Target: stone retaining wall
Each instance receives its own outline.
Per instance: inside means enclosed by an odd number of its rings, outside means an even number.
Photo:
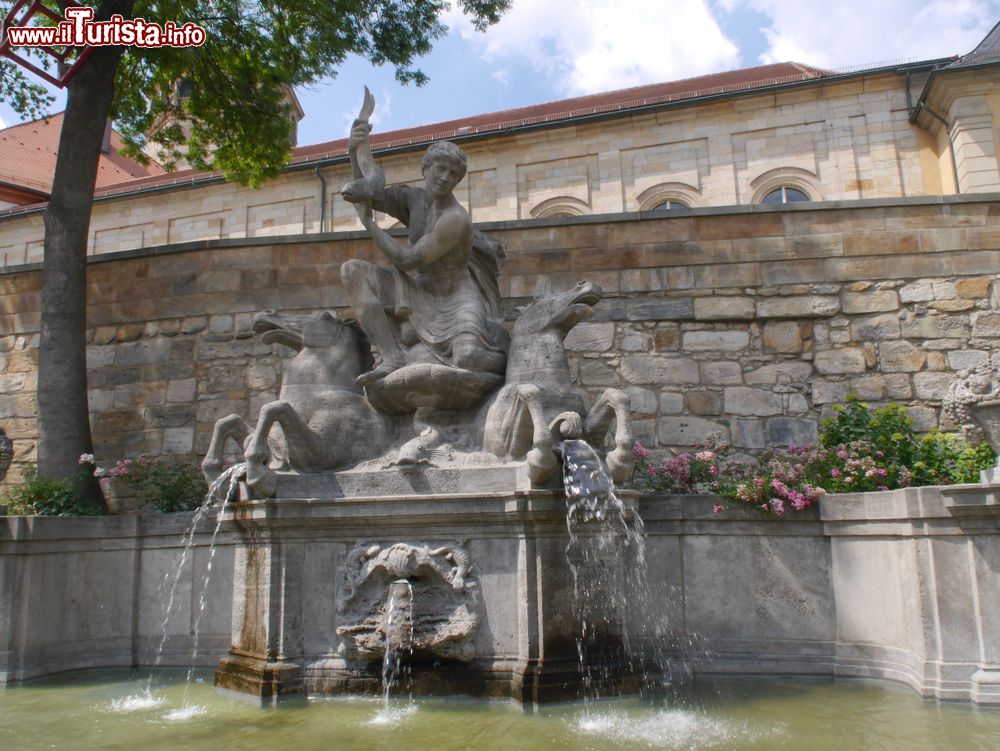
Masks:
[[[610,385],[630,392],[638,438],[656,449],[695,445],[711,432],[723,432],[737,449],[753,452],[771,445],[815,442],[821,415],[852,392],[875,404],[894,400],[908,405],[921,431],[941,424],[940,401],[955,372],[988,359],[1000,340],[1000,196],[981,196],[704,209],[668,215],[629,214],[498,223],[482,227],[507,243],[509,261],[500,281],[510,316],[535,293],[568,288],[582,277],[601,284],[606,293],[593,320],[577,326],[566,341],[577,382],[594,398]],[[88,268],[90,394],[96,454],[100,463],[145,453],[195,459],[205,452],[214,420],[233,412],[253,419],[262,405],[275,397],[281,378],[281,352],[259,343],[249,329],[254,313],[268,307],[287,310],[346,309],[338,267],[351,256],[375,260],[372,244],[357,232],[322,236],[211,241],[123,252],[95,258]],[[36,371],[41,274],[35,266],[0,272],[0,424],[15,441],[16,463],[34,460]]]
[[[997,486],[968,485],[831,496],[805,513],[770,518],[748,509],[714,514],[708,497],[643,497],[638,505],[646,525],[649,599],[634,611],[638,648],[664,653],[677,668],[700,673],[787,673],[876,677],[904,682],[923,695],[1000,705],[1000,500]],[[255,544],[274,543],[279,554],[264,565],[282,573],[280,597],[252,578],[260,625],[272,653],[321,655],[315,671],[338,654],[334,597],[345,553],[360,540],[390,542],[463,538],[481,586],[486,626],[477,634],[478,654],[510,668],[521,645],[559,628],[572,610],[558,599],[573,590],[563,554],[566,542],[559,495],[535,491],[532,498],[470,493],[464,495],[309,502],[262,501],[240,506],[238,517],[277,520],[273,536],[245,532]],[[172,579],[165,577],[180,566],[183,535],[190,513],[142,517],[52,518],[0,518],[0,668],[0,684],[74,668],[155,664]],[[197,664],[216,665],[229,648],[233,581],[247,585],[247,572],[232,570],[240,534],[232,521],[224,522],[199,631]],[[189,665],[213,520],[206,520],[182,569],[161,666]],[[319,535],[325,514],[340,518]],[[292,623],[291,637],[277,626]],[[234,625],[235,639],[247,631]]]
[[[203,519],[186,551],[185,540],[194,515],[190,513],[81,518],[43,517],[0,517],[0,643],[0,684],[75,669],[103,667],[215,665],[230,643],[234,534],[226,528],[217,535],[214,560],[210,545],[215,527],[214,513]],[[199,604],[203,596],[207,606],[202,613]]]

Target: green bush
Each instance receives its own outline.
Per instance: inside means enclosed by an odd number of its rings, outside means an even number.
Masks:
[[[923,437],[918,437],[906,407],[893,403],[873,411],[852,394],[846,404],[834,406],[834,416],[824,421],[820,442],[827,452],[818,473],[827,492],[849,492],[892,489],[909,486],[942,485],[979,481],[979,471],[993,466],[995,454],[986,442],[972,445],[960,434],[948,434],[935,430]]]
[[[889,462],[910,465],[915,460],[917,435],[913,427],[913,420],[909,417],[907,408],[894,402],[873,411],[854,394],[848,396],[846,405],[834,405],[834,416],[822,422],[821,445],[828,448],[865,441],[874,451],[881,451]]]
[[[7,507],[7,512],[12,515],[79,516],[101,515],[103,511],[99,504],[87,497],[88,481],[88,472],[84,470],[69,478],[62,480],[51,479],[39,475],[33,466],[27,479],[10,486],[5,497],[0,502]]]
[[[126,474],[120,477],[136,490],[137,499],[141,505],[149,505],[162,512],[173,512],[194,510],[201,506],[205,499],[208,489],[207,484],[200,470],[189,464],[154,459],[147,457],[141,457],[131,463]]]
[[[917,460],[914,465],[914,485],[938,485],[980,482],[980,470],[993,468],[997,456],[985,439],[974,445],[970,444],[961,434],[945,433],[935,430],[921,438],[917,451]]]

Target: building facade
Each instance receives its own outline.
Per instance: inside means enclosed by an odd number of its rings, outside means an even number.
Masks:
[[[977,49],[965,57],[886,66],[841,74],[785,63],[577,98],[375,135],[372,142],[391,182],[418,181],[420,156],[427,143],[447,137],[461,144],[469,155],[470,173],[455,192],[477,222],[706,207],[742,206],[785,201],[832,201],[960,194],[1000,190],[997,131],[1000,121],[1000,33],[995,28]],[[131,170],[100,180],[92,217],[89,252],[95,254],[207,240],[305,234],[360,229],[354,209],[339,196],[340,187],[351,178],[343,139],[296,149],[294,159],[282,175],[254,191],[225,181],[219,175],[188,170],[165,174],[154,165],[143,172],[115,152],[109,160]],[[0,211],[0,260],[8,267],[41,259],[43,179],[30,185],[23,168],[1,182],[9,186],[6,211]],[[28,134],[18,141],[27,155],[38,136]],[[29,129],[31,124],[0,131],[0,137]],[[20,173],[22,196],[13,195]]]

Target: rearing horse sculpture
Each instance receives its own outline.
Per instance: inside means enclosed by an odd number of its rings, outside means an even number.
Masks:
[[[544,296],[522,310],[514,325],[509,352],[505,383],[487,412],[484,433],[484,448],[502,459],[526,459],[529,477],[535,486],[548,482],[559,467],[555,449],[560,440],[584,436],[595,447],[601,448],[613,421],[615,426],[614,447],[605,458],[613,480],[620,485],[628,478],[634,465],[629,396],[618,389],[607,389],[590,410],[586,411],[583,396],[573,383],[563,342],[570,329],[593,314],[593,307],[602,297],[602,289],[593,283],[581,282],[571,290]]]
[[[247,464],[247,484],[255,495],[267,497],[274,493],[277,478],[273,466],[307,472],[319,472],[349,466],[384,450],[388,443],[387,418],[372,409],[354,379],[371,367],[371,356],[367,341],[355,323],[339,319],[327,311],[309,315],[292,315],[266,310],[254,317],[253,328],[264,343],[280,342],[298,352],[286,363],[278,400],[264,404],[254,428],[238,415],[230,415],[217,421],[202,469],[210,483],[222,470],[226,440],[232,439],[242,444]],[[275,424],[279,425],[284,438],[283,444],[270,435]]]

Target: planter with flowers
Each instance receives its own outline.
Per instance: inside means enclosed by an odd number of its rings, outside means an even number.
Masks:
[[[127,479],[132,465],[132,460],[126,458],[120,459],[108,469],[96,466],[94,454],[82,454],[79,460],[81,465],[95,465],[93,472],[94,476],[98,478],[99,484],[104,495],[108,512],[114,515],[139,513],[144,505],[140,500],[136,490]]]
[[[637,442],[634,449],[636,463],[631,487],[650,495],[709,494],[715,496],[714,511],[743,507],[779,516],[791,512],[801,512],[815,504],[824,494],[882,491],[917,485],[948,485],[976,482],[982,470],[993,466],[996,456],[988,442],[971,442],[959,434],[936,431],[917,436],[906,408],[894,403],[872,410],[855,397],[849,397],[846,404],[834,406],[834,416],[824,422],[819,446],[774,448],[752,461],[735,461],[718,435],[709,436],[699,451],[670,455],[656,463],[649,450]],[[969,419],[978,414],[984,433],[993,428],[1000,439],[1000,408],[989,412],[1000,399],[995,371],[989,389],[980,384],[967,385],[969,393],[992,397],[951,401],[969,406]]]

